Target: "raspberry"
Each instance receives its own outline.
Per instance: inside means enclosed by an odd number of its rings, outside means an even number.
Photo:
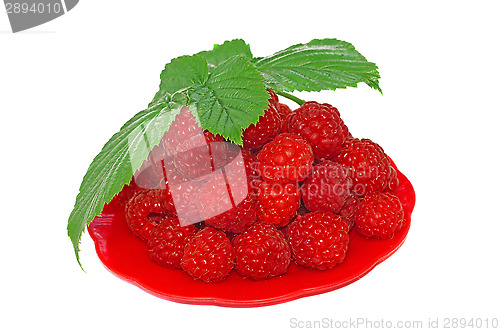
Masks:
[[[404,213],[402,205],[398,197],[390,193],[374,192],[367,195],[360,203],[355,217],[356,225],[356,230],[361,234],[365,236],[383,239],[387,239],[392,238],[397,231],[402,227],[404,220]]]
[[[271,183],[264,181],[260,181],[257,185],[258,190],[257,199],[257,220],[266,223],[272,224],[278,227],[282,227],[286,225],[296,216],[298,208],[300,207],[300,193],[296,184],[291,183],[285,184]]]
[[[282,233],[277,230],[275,226],[266,223],[256,222],[244,232],[234,237],[232,243],[236,253],[235,268],[238,273],[243,276],[255,280],[262,280],[267,278],[284,274],[287,270],[290,263],[290,259],[291,255],[289,247]]]
[[[188,141],[192,140],[199,141],[203,136],[203,131],[196,121],[196,119],[187,106],[182,108],[180,112],[172,123],[166,134],[162,140],[163,147],[168,156],[173,156],[177,153],[181,152],[185,150],[184,144]],[[194,147],[199,145],[190,144]]]
[[[322,104],[325,105],[331,110],[334,117],[340,125],[342,129],[342,131],[346,139],[347,138],[352,137],[352,136],[348,128],[345,124],[343,120],[341,118],[340,113],[337,108],[332,106],[328,104]]]
[[[348,226],[341,218],[341,217],[330,212],[317,211],[300,216],[288,226],[288,238],[292,253],[296,263],[310,268],[322,270],[332,268],[338,264],[342,263],[345,257],[349,241]]]
[[[360,198],[356,195],[352,193],[346,198],[345,202],[340,211],[339,214],[342,218],[348,225],[350,230],[354,227],[355,223],[355,216],[360,202]]]
[[[299,135],[309,143],[312,147],[316,160],[327,159],[332,159],[339,153],[342,145],[346,137],[344,133],[341,120],[337,109],[328,104],[320,104],[316,102],[306,102],[300,107],[290,116],[288,126],[288,131]]]
[[[134,178],[133,177],[130,183],[125,185],[119,193],[115,195],[116,196],[112,199],[114,200],[118,203],[120,207],[124,208],[128,202],[140,188],[137,185],[134,180]]]
[[[242,148],[236,145],[231,143],[228,147],[228,151],[226,160],[221,164],[216,166],[216,171],[223,167],[228,171],[232,173],[242,173],[241,165],[245,164],[244,165],[246,175],[240,174],[242,178],[246,176],[249,180],[253,180],[258,178],[257,169],[257,159],[250,149],[246,148]]]
[[[188,180],[180,182],[175,181],[175,177],[171,178],[169,178],[173,183],[167,185],[167,190],[160,190],[160,195],[164,203],[164,206],[169,210],[173,212],[183,221],[190,223],[195,223],[202,220],[199,214],[197,203],[199,198],[199,195],[203,182],[197,181],[190,181]]]
[[[279,104],[279,99],[276,93],[272,90],[268,88],[266,88],[266,89],[270,96],[269,103],[273,106],[279,111],[280,103]]]
[[[394,190],[397,186],[398,181],[396,172],[390,164],[390,161],[381,146],[368,139],[349,138],[345,142],[342,147],[341,153],[337,156],[336,161],[349,168],[353,184],[353,189],[358,195],[363,196],[370,192],[377,191]]]
[[[282,183],[302,181],[307,178],[312,168],[314,158],[311,146],[304,140],[297,135],[288,133],[282,133],[272,141],[265,145],[259,153],[257,157],[259,164],[259,173],[264,179],[270,182],[277,182]]]
[[[348,175],[348,169],[338,163],[328,160],[325,160],[313,166],[312,174],[306,179],[301,188],[302,196],[305,207],[310,211],[328,211],[336,214],[340,211],[350,191],[352,185],[352,181]]]
[[[220,135],[214,135],[207,131],[206,131],[198,135],[193,137],[189,140],[178,145],[178,151],[174,156],[174,164],[177,170],[179,171],[189,179],[195,180],[203,177],[213,172],[214,170],[214,164],[225,159],[227,152],[227,144]]]
[[[125,207],[125,217],[128,226],[134,235],[144,240],[147,240],[153,227],[157,225],[158,221],[158,216],[164,216],[168,213],[163,205],[158,190],[150,189],[148,190],[141,190],[135,193],[133,197],[129,201]]]
[[[276,95],[272,90],[268,90],[271,96],[269,100],[269,106],[262,117],[260,115],[258,122],[255,124],[251,124],[248,128],[243,131],[243,145],[245,148],[258,149],[278,135],[281,129],[282,121],[277,109],[279,106],[278,100]]]
[[[289,117],[291,116],[292,112],[292,111],[288,105],[280,103],[279,106],[278,112],[279,112],[282,122],[281,132],[286,132],[288,131],[288,127]]]
[[[189,225],[182,227],[177,218],[167,218],[162,220],[159,224],[152,229],[148,243],[150,258],[157,263],[162,266],[170,268],[181,268],[180,264],[184,251],[185,244],[195,235],[198,229],[192,225]]]
[[[181,268],[195,278],[201,279],[206,282],[214,282],[223,280],[234,267],[235,251],[229,240],[223,232],[210,227],[207,227],[200,231],[186,244],[181,262]]]
[[[243,231],[256,220],[255,201],[253,197],[250,193],[250,186],[245,175],[240,176],[230,173],[224,174],[215,174],[201,189],[198,202],[198,207],[201,218],[205,220],[206,225],[234,233],[239,233]]]

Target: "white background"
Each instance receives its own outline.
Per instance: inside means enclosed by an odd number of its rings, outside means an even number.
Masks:
[[[224,331],[283,331],[291,329],[290,318],[303,321],[327,319],[344,320],[363,318],[380,321],[422,320],[425,327],[429,318],[500,318],[498,264],[500,224],[499,209],[498,131],[500,58],[498,8],[495,1],[372,1],[311,1],[295,3],[287,1],[215,2],[83,0],[65,16],[23,33],[12,34],[3,8],[0,17],[1,196],[0,285],[0,331],[70,330],[75,331],[179,331],[183,330]],[[382,145],[415,186],[417,201],[408,238],[400,250],[359,281],[336,291],[269,307],[242,309],[185,305],[158,299],[113,276],[100,263],[87,232],[83,236],[81,258],[86,274],[79,269],[65,228],[86,168],[110,136],[131,116],[145,107],[156,91],[162,67],[174,57],[212,48],[212,44],[239,37],[248,41],[255,56],[264,56],[294,44],[328,36],[352,42],[361,53],[380,67],[383,96],[366,86],[299,96],[336,105],[354,136],[370,138]]]

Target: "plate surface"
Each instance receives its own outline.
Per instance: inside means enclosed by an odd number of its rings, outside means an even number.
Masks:
[[[159,266],[148,258],[147,243],[133,236],[126,226],[124,215],[115,203],[105,206],[101,216],[95,218],[88,228],[89,233],[94,241],[98,256],[104,265],[117,276],[133,284],[158,297],[177,302],[192,304],[215,305],[233,307],[252,307],[277,304],[303,297],[331,291],[345,286],[363,277],[377,265],[392,255],[403,243],[409,231],[415,200],[415,192],[409,180],[392,164],[398,172],[399,186],[395,193],[400,199],[403,205],[405,214],[405,225],[392,239],[386,240],[366,239],[354,230],[350,232],[350,242],[346,257],[343,263],[330,270],[318,271],[302,267],[292,262],[287,273],[282,276],[262,281],[254,281],[242,278],[233,270],[224,281],[216,283],[207,283],[194,279],[182,270],[167,269]]]

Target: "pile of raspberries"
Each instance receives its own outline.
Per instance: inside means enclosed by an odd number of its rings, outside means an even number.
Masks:
[[[382,147],[368,139],[359,139],[352,136],[336,108],[328,104],[306,102],[294,111],[280,102],[274,91],[268,90],[270,96],[268,108],[256,124],[243,131],[243,148],[202,129],[188,107],[182,109],[159,145],[155,146],[132,180],[116,197],[124,209],[126,223],[133,234],[148,243],[150,259],[165,268],[182,269],[195,278],[208,282],[222,281],[233,269],[244,278],[260,280],[285,274],[292,260],[304,267],[321,270],[330,269],[343,262],[349,246],[349,233],[353,228],[362,235],[370,238],[389,239],[403,226],[404,220],[402,203],[392,192],[398,187],[397,175]]]

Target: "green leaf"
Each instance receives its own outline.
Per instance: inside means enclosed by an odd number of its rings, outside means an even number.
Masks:
[[[255,65],[261,72],[267,85],[276,91],[311,91],[332,90],[349,87],[356,87],[358,83],[363,82],[380,92],[378,67],[373,63],[368,61],[349,43],[335,39],[315,39],[308,43],[295,45],[267,57],[256,60]]]
[[[198,55],[191,56],[183,56],[173,59],[170,63],[166,64],[164,70],[160,73],[161,82],[159,86],[159,90],[149,105],[149,108],[159,102],[163,102],[170,95],[178,91],[186,88],[190,86],[204,82],[208,76],[208,66],[205,58]]]
[[[269,96],[262,81],[262,77],[247,57],[243,55],[237,55],[228,59],[216,67],[210,74],[206,82],[189,88],[189,104],[195,106],[203,129],[207,129],[214,134],[219,134],[237,144],[242,144],[242,130],[255,123],[268,107],[268,100]]]
[[[250,46],[241,39],[235,39],[230,41],[226,41],[221,45],[215,44],[213,50],[207,51],[203,51],[196,54],[204,57],[207,61],[210,69],[216,67],[231,57],[237,55],[241,55],[245,56],[249,59],[252,59],[252,54],[250,50]]]
[[[104,146],[99,154],[95,157],[82,181],[75,205],[69,217],[67,230],[73,244],[76,256],[79,263],[79,245],[82,233],[86,227],[96,216],[100,215],[105,203],[109,203],[114,196],[122,189],[124,185],[130,182],[134,173],[141,165],[154,146],[158,144],[180,110],[185,105],[172,101],[172,99],[182,99],[177,96],[140,112],[127,122]]]

